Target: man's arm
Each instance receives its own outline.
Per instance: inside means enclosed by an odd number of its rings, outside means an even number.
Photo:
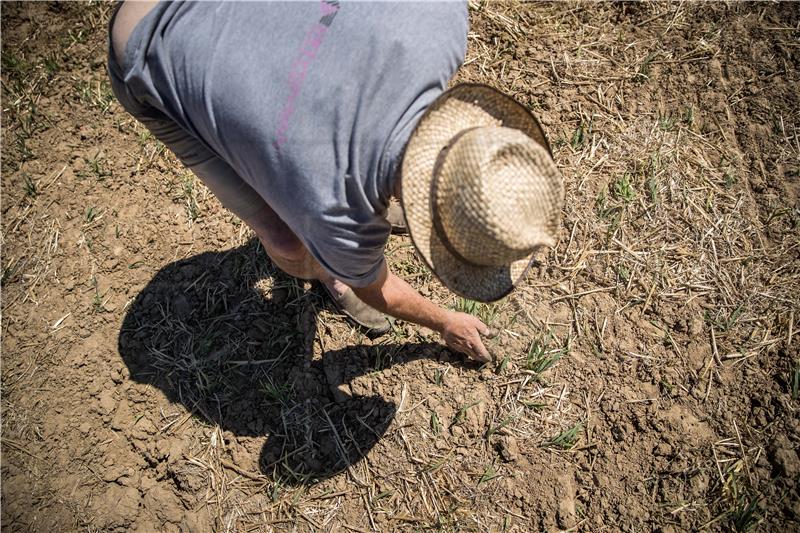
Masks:
[[[440,333],[449,347],[479,361],[491,361],[490,356],[481,339],[481,335],[489,335],[489,328],[481,321],[472,315],[450,311],[437,306],[422,296],[405,281],[389,272],[384,260],[378,279],[372,284],[363,288],[352,288],[356,295],[365,303],[382,312],[397,318],[427,327]]]

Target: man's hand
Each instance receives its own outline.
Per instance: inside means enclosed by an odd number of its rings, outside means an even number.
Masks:
[[[481,320],[471,315],[458,312],[453,312],[448,315],[441,333],[448,347],[466,355],[471,359],[483,362],[488,362],[492,360],[482,341],[481,336],[490,336],[490,330]]]
[[[491,337],[490,329],[477,318],[471,315],[449,311],[439,307],[423,297],[405,281],[390,273],[384,263],[375,284],[362,288],[353,288],[356,295],[365,303],[382,312],[432,329],[440,333],[449,347],[475,360],[485,362],[491,361],[491,357],[481,339],[481,335]]]

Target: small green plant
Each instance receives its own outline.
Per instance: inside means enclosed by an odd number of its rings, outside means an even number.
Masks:
[[[275,476],[274,482],[270,491],[270,497],[273,502],[277,502],[280,498],[284,483],[280,476]],[[288,465],[284,467],[288,469]]]
[[[14,264],[10,262],[7,266],[3,267],[2,271],[2,275],[0,275],[0,285],[5,285],[11,278],[15,271]]]
[[[554,437],[546,441],[543,445],[545,447],[554,447],[564,449],[568,449],[574,446],[578,439],[582,428],[582,423],[577,423],[577,424],[568,429],[564,430]]]
[[[663,114],[659,113],[659,124],[660,128],[664,131],[671,131],[676,123],[676,117],[671,113]]]
[[[569,351],[569,338],[564,346],[556,349],[549,349],[549,346],[553,339],[552,332],[549,331],[544,337],[533,340],[526,356],[525,368],[539,375],[549,369]]]
[[[742,475],[737,463],[729,469],[726,475],[722,491],[730,506],[727,513],[733,527],[738,533],[749,533],[761,521],[763,516],[760,506],[760,496],[754,492]]]
[[[434,435],[439,435],[441,431],[441,425],[440,421],[436,412],[432,412],[430,419],[430,426],[432,431]]]
[[[268,403],[285,405],[288,401],[290,397],[290,388],[285,384],[277,384],[268,378],[267,382],[261,382],[261,391]]]
[[[726,170],[723,175],[724,181],[726,188],[730,188],[734,186],[738,181],[737,175],[730,170]]]
[[[31,149],[27,146],[27,141],[33,137],[38,133],[45,130],[48,125],[48,119],[39,113],[37,105],[28,97],[24,97],[20,96],[21,105],[28,104],[24,109],[20,108],[16,110],[16,119],[17,127],[13,130],[14,136],[14,144],[22,161],[33,159],[35,155]]]
[[[51,53],[44,57],[42,61],[42,65],[47,73],[52,76],[54,74],[59,70],[59,65],[57,59],[56,53]]]
[[[435,368],[434,371],[433,377],[433,381],[437,386],[441,386],[443,382],[444,374],[444,370],[440,368]]]
[[[26,172],[23,176],[23,188],[26,196],[31,198],[35,198],[38,194],[37,185]]]
[[[107,176],[111,176],[112,172],[106,169],[104,163],[104,159],[100,150],[91,159],[87,158],[84,158],[93,176],[99,181],[103,181]]]
[[[199,207],[196,200],[196,191],[194,179],[191,175],[185,174],[183,177],[182,188],[187,216],[192,223],[199,217]]]
[[[718,311],[717,315],[713,318],[706,312],[705,314],[706,322],[710,324],[719,331],[726,332],[732,329],[737,324],[742,313],[745,302],[741,302],[739,306],[728,315],[726,317],[722,310]]]
[[[392,356],[395,355],[393,351],[387,347],[379,345],[375,347],[375,358],[373,366],[374,370],[381,370],[387,368],[391,365]]]
[[[424,470],[429,473],[433,473],[438,470],[447,462],[454,452],[454,449],[451,449],[448,454],[435,461],[432,462],[426,465]]]
[[[612,191],[615,198],[626,203],[628,203],[633,200],[635,196],[635,192],[628,172],[624,172],[622,176],[613,183]]]
[[[84,222],[88,224],[93,222],[97,217],[99,213],[95,206],[90,206],[86,208],[84,215]]]
[[[373,503],[385,498],[389,498],[395,494],[395,491],[387,489],[379,493],[372,499]]]
[[[490,325],[496,318],[498,314],[498,308],[496,304],[485,304],[465,298],[458,297],[454,306],[454,311],[470,314],[477,317],[487,325]]]
[[[645,82],[649,79],[650,75],[650,70],[651,64],[655,58],[657,54],[656,52],[652,52],[646,57],[640,66],[637,72],[633,77],[633,81],[640,84]]]
[[[479,308],[480,304],[479,302],[459,297],[456,301],[454,309],[459,312],[476,315]]]
[[[574,132],[572,137],[571,144],[574,151],[582,147],[585,143],[587,139],[591,136],[592,130],[592,121],[590,120],[587,125],[582,119]]]
[[[70,46],[81,43],[85,42],[88,37],[83,28],[77,31],[70,29],[68,31],[68,39],[70,43]]]
[[[690,129],[694,122],[694,110],[692,106],[687,106],[684,110],[681,118],[681,122],[688,126]]]
[[[75,87],[80,98],[87,106],[99,110],[103,115],[109,110],[114,100],[114,96],[111,87],[105,79],[101,81],[79,81]]]
[[[623,283],[627,283],[630,278],[630,273],[627,267],[621,263],[616,266],[616,272],[618,276]]]
[[[487,482],[498,477],[499,475],[496,470],[493,464],[489,464],[484,471],[479,480],[477,484],[479,485],[483,483]]]
[[[514,421],[517,418],[513,416],[508,416],[501,421],[496,425],[490,427],[485,434],[485,438],[489,439],[493,434],[502,429]]]
[[[464,406],[460,408],[454,417],[451,426],[461,424],[465,420],[467,411],[471,408],[482,402],[479,401],[475,401]]]
[[[756,497],[755,499],[749,500],[745,499],[741,501],[739,506],[735,507],[731,514],[731,518],[736,531],[742,533],[746,533],[752,530],[761,520],[759,501]]]
[[[30,65],[23,59],[4,49],[0,63],[4,72],[14,76],[19,77],[25,75],[30,68]]]
[[[595,208],[598,214],[601,218],[605,218],[606,213],[607,209],[607,190],[604,186],[598,193],[595,202]]]
[[[647,178],[646,183],[648,190],[649,199],[653,205],[658,205],[659,201],[659,197],[658,192],[659,187],[656,179],[652,176]]]
[[[98,314],[108,311],[104,306],[103,297],[104,296],[100,294],[98,282],[96,277],[92,277],[91,282],[94,292],[92,303],[92,309],[94,314]]]
[[[609,197],[609,192],[607,188],[603,187],[598,194],[595,200],[595,209],[599,218],[609,223],[609,228],[608,232],[610,236],[616,231],[621,221],[623,208],[614,204]]]
[[[498,365],[495,371],[496,374],[501,374],[507,369],[510,359],[509,355],[505,355],[501,361]]]
[[[149,129],[143,128],[138,131],[137,138],[139,144],[142,149],[150,142],[155,139]]]

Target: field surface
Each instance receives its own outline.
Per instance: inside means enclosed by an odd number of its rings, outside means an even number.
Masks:
[[[800,4],[694,3],[625,4],[473,2],[467,59],[455,80],[485,82],[513,94],[540,117],[567,188],[560,243],[541,256],[520,289],[496,305],[479,305],[453,297],[416,260],[408,237],[392,237],[386,248],[391,267],[428,297],[445,306],[474,313],[501,332],[490,344],[496,361],[479,367],[444,349],[434,333],[398,321],[390,334],[369,340],[334,312],[317,287],[277,273],[251,233],[114,101],[105,74],[105,35],[110,3],[2,3],[2,521],[3,531],[663,531],[800,531],[800,42]]]

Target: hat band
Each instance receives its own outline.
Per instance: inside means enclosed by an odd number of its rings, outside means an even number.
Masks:
[[[440,177],[440,171],[442,166],[451,147],[465,134],[473,130],[477,129],[482,126],[474,126],[462,130],[452,137],[446,146],[441,149],[434,164],[430,193],[432,198],[431,207],[432,222],[437,235],[447,250],[459,260],[472,266],[480,267],[485,265],[480,265],[464,257],[455,247],[449,239],[446,231],[439,215],[438,202],[436,202],[438,185]]]

